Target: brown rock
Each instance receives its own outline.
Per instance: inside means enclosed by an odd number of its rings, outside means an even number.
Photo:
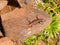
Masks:
[[[58,34],[57,43],[57,45],[60,45],[60,34]]]
[[[15,7],[8,5],[6,6],[1,10],[1,14],[4,14],[14,10],[15,8]]]
[[[0,32],[0,38],[4,36],[3,35],[1,31]]]
[[[17,0],[20,6],[22,7],[26,5],[24,2],[24,0]]]
[[[33,7],[29,5],[27,6],[26,6],[22,8],[21,9],[17,8],[13,11],[10,12],[3,15],[1,15],[3,27],[4,27],[5,35],[10,38],[16,40],[22,40],[26,38],[31,35],[35,34],[41,31],[43,31],[44,27],[45,28],[49,23],[50,25],[51,19],[50,15],[49,15],[43,11],[37,9],[31,8]]]
[[[8,1],[6,0],[0,0],[0,11],[2,9],[7,5]]]
[[[52,45],[56,45],[56,41],[58,41],[52,38],[46,40]]]
[[[9,38],[5,37],[3,38],[1,38],[0,41],[0,45],[14,45],[16,44],[12,42]]]
[[[49,39],[49,42],[52,44],[54,44],[55,41],[53,39]]]
[[[60,45],[60,41],[56,43],[58,44],[56,45]]]
[[[35,0],[17,0],[21,7],[24,7],[26,5],[33,5],[33,7],[36,3]]]
[[[40,40],[38,41],[38,45],[46,45],[46,43]]]

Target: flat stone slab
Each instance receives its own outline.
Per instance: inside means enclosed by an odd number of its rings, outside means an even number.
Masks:
[[[21,40],[21,41],[28,37],[32,35],[40,32],[41,31],[43,31],[46,26],[50,24],[52,17],[51,19],[50,15],[45,12],[41,10],[35,9],[30,5],[26,5],[28,6],[23,7],[19,9],[20,8],[17,8],[14,10],[10,12],[3,15],[1,15],[3,27],[4,27],[5,35],[6,36],[14,40]]]

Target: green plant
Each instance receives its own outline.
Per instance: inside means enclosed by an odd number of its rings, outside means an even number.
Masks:
[[[52,20],[50,24],[44,30],[43,32],[41,32],[35,35],[33,35],[24,40],[25,45],[39,45],[37,44],[38,40],[41,40],[47,42],[47,45],[53,45],[53,44],[50,44],[49,40],[48,41],[46,40],[46,36],[48,39],[52,38],[56,40],[57,36],[60,33],[60,19],[55,15],[60,14],[60,5],[57,4],[54,0],[41,0],[41,2],[37,4],[37,6],[40,9],[44,10],[46,13],[50,14],[51,17],[52,17]],[[55,45],[55,44],[54,45]]]
[[[60,32],[60,19],[55,15],[60,14],[60,5],[56,4],[57,3],[53,0],[42,0],[43,4],[40,3],[36,6],[40,9],[43,9],[45,11],[49,14],[50,14],[52,18],[52,23],[51,21],[50,25],[48,25],[45,29],[44,33],[49,39],[52,38],[56,39],[57,38],[57,34],[59,34]],[[41,5],[42,7],[42,8],[38,6]]]
[[[38,40],[46,41],[45,40],[45,35],[41,32],[35,35],[33,35],[24,40],[24,45],[38,45]]]
[[[53,37],[53,38],[56,38],[57,37],[57,35],[60,32],[60,19],[57,18],[57,16],[55,16],[60,13],[60,5],[58,6],[58,4],[56,4],[54,0],[42,0],[43,3],[43,5],[41,4],[40,3],[36,6],[41,9],[41,7],[39,7],[39,4],[41,5],[42,7],[44,7],[42,8],[45,11],[52,16],[52,21],[50,25],[46,27],[45,32],[48,37]],[[44,8],[44,9],[43,8]]]
[[[37,45],[37,36],[35,35],[33,35],[24,40],[24,45]]]

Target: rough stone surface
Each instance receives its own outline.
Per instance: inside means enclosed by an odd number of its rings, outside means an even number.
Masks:
[[[5,6],[0,12],[1,12],[1,15],[9,12],[14,10],[15,8],[15,7],[9,5]]]
[[[60,34],[58,34],[57,41],[57,45],[60,45]]]
[[[12,42],[9,38],[5,37],[3,38],[1,38],[0,41],[0,45],[14,45],[16,44]]]
[[[38,41],[38,45],[46,45],[46,43],[40,40]]]
[[[1,15],[3,27],[4,27],[5,35],[10,38],[14,40],[19,40],[17,41],[22,40],[26,38],[31,35],[35,34],[41,31],[43,31],[44,28],[49,24],[50,24],[51,20],[51,18],[48,14],[43,11],[37,9],[31,8],[33,7],[29,5],[27,6],[26,6],[22,8],[18,9],[20,8],[17,8],[13,11],[10,12],[3,15]]]
[[[36,3],[35,0],[17,0],[21,7],[24,7],[26,5],[33,5],[33,7]]]
[[[2,9],[7,5],[8,1],[6,0],[0,0],[0,11]]]
[[[4,36],[3,35],[1,31],[0,32],[0,38]]]

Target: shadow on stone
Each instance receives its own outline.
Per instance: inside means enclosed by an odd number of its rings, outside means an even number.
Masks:
[[[5,38],[5,34],[4,29],[2,25],[1,16],[0,17],[0,28],[1,26],[0,30],[2,33]]]
[[[16,7],[20,7],[19,8],[21,7],[17,1],[18,0],[8,0],[8,5],[9,5]]]

